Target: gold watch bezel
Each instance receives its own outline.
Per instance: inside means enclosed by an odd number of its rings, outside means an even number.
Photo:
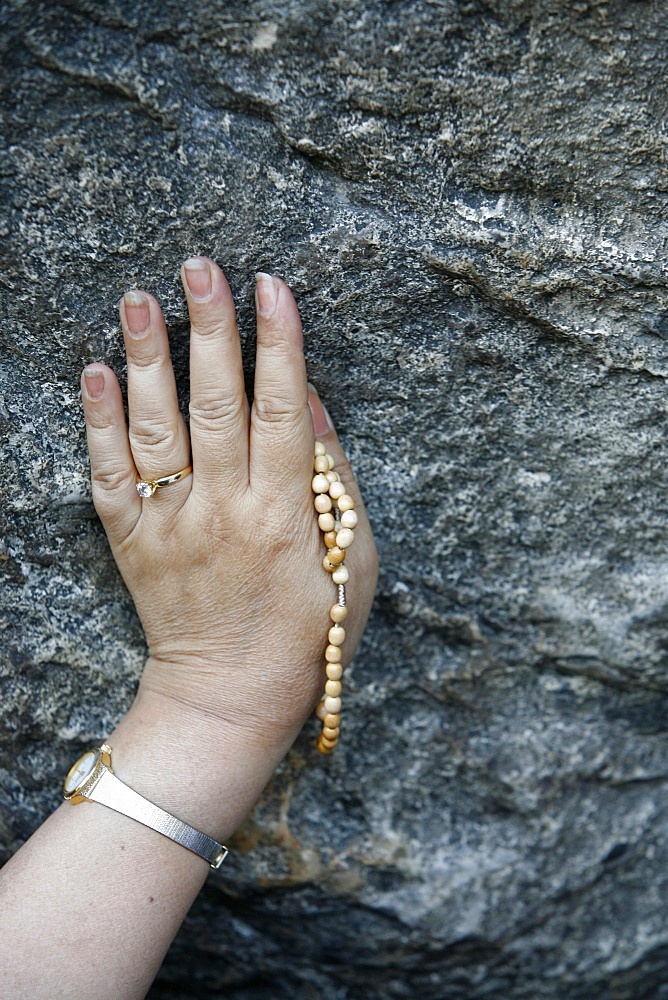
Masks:
[[[95,783],[103,768],[111,769],[111,748],[106,743],[101,746],[89,748],[82,752],[68,771],[63,783],[63,794],[65,799],[74,805],[87,800],[87,795],[82,793],[90,786]],[[84,779],[70,792],[66,790],[69,777],[79,764],[81,760],[91,752],[95,754],[95,759],[92,768]]]

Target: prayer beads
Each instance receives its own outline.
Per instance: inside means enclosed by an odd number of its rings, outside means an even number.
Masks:
[[[340,731],[341,694],[342,690],[341,680],[343,672],[341,647],[347,635],[342,624],[348,613],[346,602],[346,585],[350,574],[344,564],[347,552],[354,540],[354,529],[358,522],[354,501],[347,493],[344,485],[334,467],[334,461],[320,441],[315,442],[313,487],[315,511],[327,551],[322,563],[325,570],[330,574],[337,589],[338,599],[329,612],[331,622],[325,654],[327,680],[324,694],[316,709],[316,715],[324,725],[317,742],[317,749],[324,754],[330,754],[338,742]]]

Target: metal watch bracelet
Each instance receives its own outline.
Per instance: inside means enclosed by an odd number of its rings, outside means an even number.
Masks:
[[[154,804],[129,787],[114,774],[111,764],[111,747],[104,743],[99,747],[85,752],[75,763],[66,777],[63,790],[65,798],[74,804],[84,801],[94,801],[137,821],[175,842],[207,861],[212,868],[219,869],[228,854],[227,848]]]

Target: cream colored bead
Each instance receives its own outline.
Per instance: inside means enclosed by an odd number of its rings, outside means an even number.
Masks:
[[[325,686],[325,690],[326,696],[337,698],[341,695],[342,689],[342,684],[338,681],[328,680]]]
[[[345,557],[345,550],[337,546],[334,546],[328,550],[327,557],[332,564],[339,565],[344,561]]]
[[[333,457],[328,453],[327,452],[325,456],[328,462],[328,466],[329,470],[333,470],[334,468],[335,463]]]
[[[321,736],[317,743],[317,748],[320,753],[324,755],[330,755],[333,751],[334,747],[327,744],[325,740]]]
[[[336,538],[337,546],[341,549],[346,549],[351,546],[354,540],[354,532],[349,528],[343,528],[337,533]],[[323,517],[330,516],[332,515],[320,515]]]
[[[324,533],[323,540],[325,545],[328,549],[332,549],[336,547],[336,530],[332,530]]]
[[[345,629],[340,625],[334,625],[329,630],[328,635],[329,643],[336,646],[341,646],[345,639]]]
[[[332,606],[330,610],[330,619],[335,623],[341,623],[347,616],[348,610],[346,606],[342,606],[337,603]]]
[[[341,709],[341,699],[338,697],[334,697],[326,696],[324,702],[324,704],[328,714],[338,714]]]
[[[327,663],[326,670],[326,675],[329,680],[337,681],[341,678],[343,671],[342,663],[338,662],[336,663]]]
[[[345,487],[341,482],[337,481],[331,481],[329,488],[329,494],[334,500],[338,500],[341,496],[346,495],[346,491]]]
[[[331,498],[327,494],[323,494],[319,494],[315,497],[314,504],[316,511],[320,514],[331,512],[333,506]]]
[[[328,490],[330,485],[326,475],[320,473],[315,475],[312,481],[312,489],[314,493],[326,493]]]
[[[349,570],[343,565],[339,565],[332,575],[332,579],[337,585],[346,584],[349,579]]]
[[[349,510],[353,509],[355,505],[354,500],[346,492],[338,497],[337,505],[339,509],[342,513]]]
[[[324,704],[324,700],[320,701],[316,707],[315,712],[316,717],[321,721],[324,721],[325,716],[327,713]]]
[[[324,726],[321,734],[323,739],[330,740],[338,740],[340,733],[340,727],[333,729],[329,727]]]
[[[353,509],[342,512],[340,522],[343,528],[354,529],[358,524],[358,515]]]
[[[326,661],[330,663],[337,663],[341,662],[342,656],[342,652],[339,646],[330,644],[326,647],[325,654]]]
[[[316,441],[314,451],[316,456],[324,456],[326,453],[326,447],[322,442]]]
[[[314,462],[314,471],[317,473],[325,473],[329,471],[330,467],[326,455],[324,455],[315,457]]]
[[[335,522],[333,515],[330,513],[321,513],[318,518],[318,524],[320,529],[324,532],[333,531]]]
[[[340,724],[340,715],[337,713],[328,713],[325,717],[323,721],[323,725],[329,728],[338,728]]]
[[[330,485],[340,480],[339,474],[335,470],[331,470],[325,474],[328,481]]]

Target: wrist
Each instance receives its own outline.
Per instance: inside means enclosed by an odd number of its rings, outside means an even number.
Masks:
[[[227,739],[236,732],[240,740],[246,739],[269,754],[279,753],[277,760],[282,759],[312,712],[322,691],[324,672],[318,655],[313,662],[298,664],[293,658],[282,661],[267,659],[265,669],[258,669],[257,662],[264,663],[262,654],[256,652],[252,659],[231,661],[225,658],[199,657],[181,658],[173,655],[168,659],[152,655],[147,658],[137,695],[159,702],[160,709],[174,714],[177,725],[185,725],[187,738],[188,727],[203,729],[215,743],[220,739]],[[288,668],[291,672],[291,685],[281,681]],[[272,685],[271,674],[277,678]]]
[[[271,751],[255,739],[251,731],[242,727],[228,726],[157,692],[141,689],[128,713],[107,740],[113,749],[114,769],[118,777],[141,795],[178,818],[215,839],[223,841],[231,837],[255,803],[293,740],[275,743]]]

